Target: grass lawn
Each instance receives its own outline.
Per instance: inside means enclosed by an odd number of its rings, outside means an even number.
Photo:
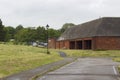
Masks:
[[[103,50],[99,51],[87,50],[61,50],[66,53],[67,53],[68,56],[73,57],[110,57],[115,58],[116,61],[118,61],[117,57],[118,58],[120,58],[120,50],[107,50],[101,51]],[[120,60],[119,60],[119,61],[120,61]]]
[[[56,55],[56,51],[52,50],[50,50],[51,54],[50,55],[46,54],[46,49],[42,48],[39,48],[30,46],[16,45],[4,44],[0,44],[0,78],[3,77],[8,76],[8,75],[20,72],[26,70],[40,66],[46,64],[57,61],[62,59],[57,53]]]
[[[61,50],[66,53],[67,53],[68,56],[73,57],[109,57],[113,59],[115,61],[120,62],[120,50],[107,50],[101,51],[103,50],[99,51],[87,50]]]

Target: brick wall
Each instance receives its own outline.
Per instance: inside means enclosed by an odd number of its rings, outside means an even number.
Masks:
[[[69,41],[65,41],[65,49],[69,49],[70,47]]]
[[[60,42],[58,41],[56,41],[56,49],[60,49]]]
[[[63,49],[64,47],[64,41],[60,41],[60,49]]]
[[[101,49],[114,50],[120,49],[120,37],[95,37],[93,40],[93,46],[94,44],[93,49]]]
[[[56,44],[56,48],[59,49],[69,49],[69,41],[57,41]]]
[[[101,49],[114,50],[120,49],[120,37],[96,37],[88,39],[84,38],[82,39],[83,45],[82,44],[83,48],[82,48],[83,50],[85,46],[84,41],[87,40],[92,40],[92,47],[93,51],[95,49]],[[56,39],[50,39],[49,42],[49,48],[53,48],[56,49],[54,48],[59,49],[70,49],[70,41],[66,40],[67,41],[56,41]]]
[[[52,38],[48,40],[48,47],[51,48],[55,49],[56,47],[56,39],[54,38]]]

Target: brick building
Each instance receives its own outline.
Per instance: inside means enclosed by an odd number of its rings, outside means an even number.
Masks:
[[[104,17],[102,18],[101,18],[91,21],[78,25],[75,26],[66,30],[57,40],[55,39],[50,39],[49,42],[49,46],[50,48],[63,49],[94,49],[92,50],[101,49],[109,49],[107,50],[111,49],[113,50],[120,49],[120,18],[116,17]]]

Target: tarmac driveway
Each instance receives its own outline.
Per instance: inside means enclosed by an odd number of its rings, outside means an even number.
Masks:
[[[36,79],[39,80],[119,80],[119,74],[116,68],[116,67],[118,64],[117,62],[113,62],[111,59],[107,58],[80,58],[74,62],[67,65],[55,71],[51,72],[50,72],[44,76],[40,78]]]

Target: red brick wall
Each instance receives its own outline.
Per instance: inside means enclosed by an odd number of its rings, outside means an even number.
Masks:
[[[59,49],[69,49],[69,41],[57,41],[56,44],[56,48]]]
[[[64,41],[60,41],[60,49],[63,49],[64,47]]]
[[[92,47],[93,51],[95,49],[101,49],[114,50],[120,49],[120,37],[96,37],[88,39],[84,38],[82,40],[86,39],[84,40],[92,40]],[[49,46],[49,48],[63,49],[70,49],[70,41],[66,40],[68,41],[57,41],[54,39],[50,39]],[[83,48],[85,45],[86,44],[83,44]]]
[[[56,47],[56,39],[54,38],[52,38],[48,40],[48,47],[51,48],[55,49]]]
[[[56,41],[56,49],[60,49],[60,42],[58,41]]]
[[[93,43],[94,44],[93,49],[102,49],[113,50],[120,49],[120,37],[96,37],[92,40],[94,40]]]
[[[69,49],[70,48],[69,45],[70,47],[69,41],[65,41],[65,49]]]

